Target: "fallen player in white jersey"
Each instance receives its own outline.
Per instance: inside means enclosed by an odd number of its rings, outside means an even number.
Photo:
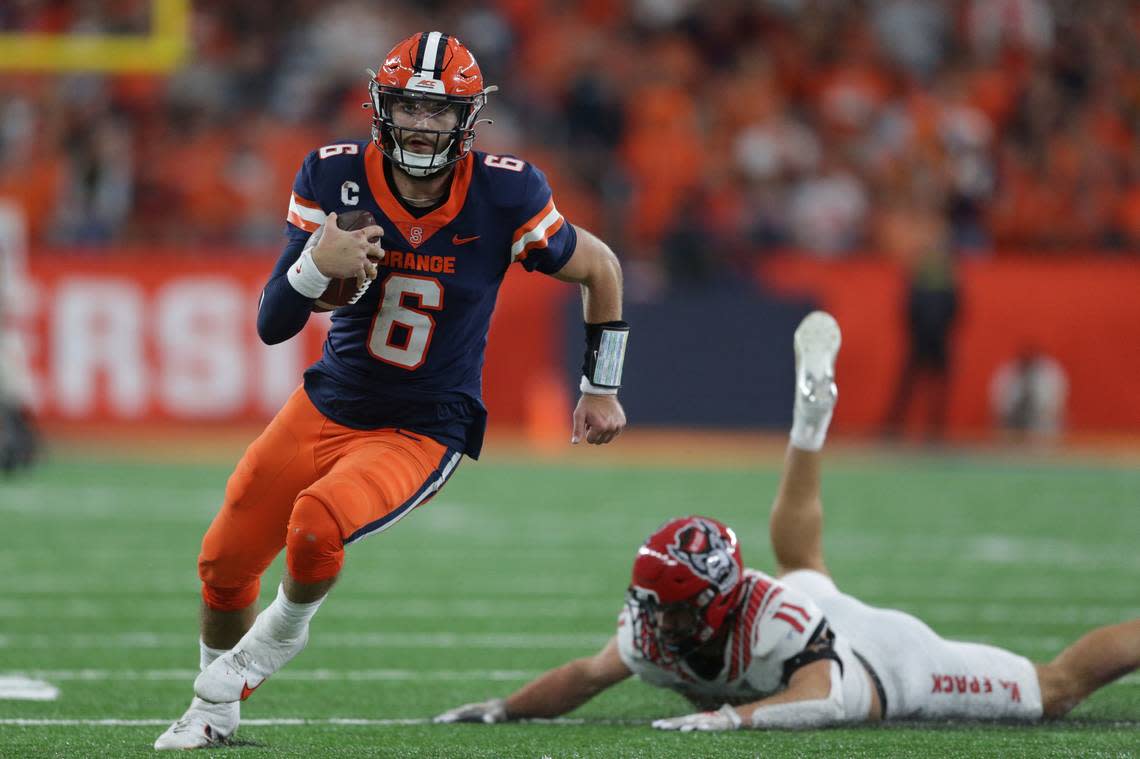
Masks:
[[[638,551],[625,607],[619,619],[617,635],[597,654],[554,668],[505,698],[461,706],[436,717],[436,722],[499,722],[516,719],[556,717],[572,710],[605,689],[635,674],[647,683],[676,690],[705,711],[653,722],[662,730],[727,730],[741,728],[800,728],[895,719],[1037,720],[1062,717],[1096,689],[1140,667],[1140,619],[1093,630],[1046,664],[1039,664],[997,647],[942,639],[919,619],[899,611],[871,607],[840,591],[827,573],[822,554],[821,450],[837,396],[833,367],[840,343],[839,327],[831,316],[817,311],[803,320],[795,335],[797,386],[793,426],[781,485],[771,513],[770,534],[778,566],[777,578],[743,567],[735,534],[719,521],[704,517],[675,518],[652,535]]]

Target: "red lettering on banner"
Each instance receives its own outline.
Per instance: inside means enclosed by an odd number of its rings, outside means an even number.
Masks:
[[[949,693],[953,693],[953,678],[948,675],[944,675],[942,679],[944,692]]]
[[[965,693],[967,690],[967,678],[964,676],[955,676],[954,680],[958,693]]]
[[[993,691],[991,680],[987,677],[983,677],[983,692],[988,694]]]
[[[942,681],[942,677],[937,674],[932,675],[933,681],[932,689],[931,693],[942,693],[941,685]]]
[[[80,433],[107,425],[154,424],[207,420],[230,423],[264,423],[296,389],[305,367],[318,358],[330,319],[314,314],[300,335],[275,346],[264,346],[256,332],[256,310],[265,279],[280,251],[240,249],[241,255],[195,256],[188,250],[149,247],[143,252],[108,250],[95,257],[68,255],[62,268],[56,256],[32,256],[14,315],[4,322],[19,339],[27,358],[28,396],[34,412],[46,423],[91,425],[73,428]],[[511,389],[511,378],[541,379],[561,366],[558,341],[548,341],[549,323],[560,310],[565,288],[555,280],[535,280],[520,269],[506,275],[498,303],[499,327],[492,326],[487,365],[486,401],[499,421],[522,429],[527,417],[526,395]],[[444,255],[429,270],[427,277],[455,274],[455,258]],[[409,253],[390,250],[389,255],[407,266]]]
[[[192,420],[259,421],[276,411],[295,389],[303,367],[318,356],[328,319],[312,318],[301,337],[269,348],[258,339],[253,317],[267,269],[264,259],[247,259],[219,271],[215,260],[170,256],[159,271],[153,266],[154,256],[111,256],[97,259],[70,258],[63,276],[46,261],[31,261],[30,287],[34,287],[36,311],[19,327],[27,351],[36,394],[33,400],[36,411],[45,420],[103,424],[134,421],[155,422]]]
[[[970,692],[975,694],[980,692],[980,683],[977,677],[973,677],[970,681],[969,686]]]

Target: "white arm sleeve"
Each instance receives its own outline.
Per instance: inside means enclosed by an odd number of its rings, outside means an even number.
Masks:
[[[784,703],[762,706],[754,710],[751,719],[751,727],[760,729],[773,728],[814,728],[838,723],[845,720],[842,683],[838,663],[832,662],[830,666],[831,686],[828,698]]]

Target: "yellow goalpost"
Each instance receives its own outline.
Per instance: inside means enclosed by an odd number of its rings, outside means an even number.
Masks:
[[[144,35],[102,34],[43,34],[14,32],[0,33],[0,71],[59,72],[163,73],[180,66],[188,54],[190,0],[151,0],[151,31]]]

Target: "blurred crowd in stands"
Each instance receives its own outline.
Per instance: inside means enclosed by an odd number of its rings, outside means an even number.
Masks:
[[[221,245],[277,245],[293,176],[305,153],[326,141],[367,136],[366,73],[395,41],[419,29],[453,32],[475,51],[488,82],[498,85],[475,147],[522,156],[546,170],[563,213],[612,242],[638,280],[645,284],[729,279],[772,250],[830,257],[879,255],[910,261],[934,246],[975,256],[1021,251],[1086,255],[1140,253],[1140,6],[1125,0],[552,0],[329,2],[324,0],[193,0],[191,59],[171,75],[24,74],[0,71],[0,195],[25,205],[39,246],[157,243],[208,249]],[[14,0],[0,4],[0,31],[146,33],[150,0]]]

